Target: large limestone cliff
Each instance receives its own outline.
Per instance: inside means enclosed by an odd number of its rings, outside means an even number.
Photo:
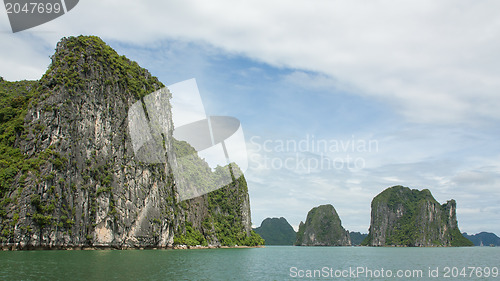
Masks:
[[[18,114],[10,119],[2,118],[0,142],[2,146],[0,172],[2,178],[0,213],[1,226],[0,241],[4,248],[18,248],[111,247],[117,248],[138,247],[169,247],[175,243],[220,245],[249,244],[258,240],[251,228],[249,198],[245,177],[234,178],[232,183],[211,193],[185,201],[180,201],[172,171],[176,163],[172,133],[173,125],[168,100],[166,126],[167,132],[163,137],[163,145],[172,162],[152,164],[142,162],[136,158],[128,131],[127,116],[130,107],[147,95],[161,89],[163,96],[168,97],[172,94],[156,78],[133,62],[118,54],[97,37],[78,36],[64,39],[58,44],[50,66],[40,81],[28,82],[2,82],[2,112],[10,108]],[[21,106],[13,107],[12,100],[22,100]],[[226,228],[229,220],[232,228]]]
[[[306,221],[305,223],[301,222],[297,234],[297,239],[294,245],[303,246],[350,246],[351,242],[349,234],[341,225],[341,221],[335,209],[332,205],[328,204],[311,209],[307,215]]]
[[[364,245],[377,246],[470,246],[470,242],[462,236],[458,227],[456,215],[456,204],[455,200],[450,200],[446,203],[442,205],[436,201],[429,190],[425,189],[421,191],[401,186],[394,186],[383,191],[372,200],[371,222],[368,236],[363,243]]]

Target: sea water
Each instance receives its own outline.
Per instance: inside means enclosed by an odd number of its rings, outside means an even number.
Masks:
[[[500,280],[500,247],[426,248],[383,248],[361,247],[313,247],[267,246],[263,248],[205,249],[181,250],[105,250],[83,251],[24,251],[0,252],[0,280],[6,280],[458,280]]]

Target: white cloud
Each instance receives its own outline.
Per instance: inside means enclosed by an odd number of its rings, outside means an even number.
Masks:
[[[318,71],[350,84],[364,93],[392,101],[410,120],[424,122],[462,122],[472,117],[499,118],[496,108],[500,102],[493,96],[499,87],[497,66],[499,57],[496,51],[500,44],[498,37],[499,27],[494,7],[498,3],[492,2],[473,3],[450,1],[438,2],[432,1],[398,2],[392,1],[350,2],[322,1],[313,5],[308,1],[263,3],[254,1],[245,3],[223,2],[204,3],[185,2],[184,6],[168,9],[170,4],[165,4],[164,35],[205,41],[230,51],[242,53],[271,64]]]
[[[0,35],[0,59],[1,63],[0,70],[0,76],[4,77],[7,80],[35,80],[40,79],[50,62],[49,56],[46,48],[42,48],[33,44],[32,45],[33,36],[19,36],[4,33]]]
[[[66,15],[30,31],[53,45],[60,37],[72,34],[95,34],[110,39],[147,46],[167,37],[192,41],[203,41],[230,52],[242,54],[273,65],[316,71],[352,87],[358,94],[376,97],[391,103],[411,121],[427,123],[431,122],[454,123],[472,122],[478,118],[499,120],[500,99],[496,98],[500,84],[499,78],[500,21],[496,13],[500,5],[497,1],[345,1],[317,1],[313,4],[309,1],[251,1],[157,1],[137,2],[115,1],[84,1]],[[19,55],[12,60],[19,62]]]

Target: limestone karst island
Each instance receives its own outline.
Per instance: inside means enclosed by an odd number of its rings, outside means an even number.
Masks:
[[[243,176],[233,179],[232,183],[217,190],[190,200],[180,201],[172,175],[172,163],[142,163],[135,158],[131,140],[127,133],[127,115],[129,107],[147,95],[165,86],[160,81],[136,63],[118,54],[100,39],[92,36],[63,38],[58,44],[47,71],[39,81],[0,82],[1,110],[0,115],[0,243],[4,249],[127,248],[164,248],[178,245],[193,246],[212,246],[259,245],[264,242],[251,228],[250,204],[246,180]],[[194,154],[183,167],[186,173],[197,173],[208,182],[216,176],[205,163]],[[172,154],[173,150],[192,150],[188,143],[175,141],[170,130],[162,139],[167,154]],[[166,121],[172,129],[172,118]]]
[[[354,245],[373,246],[430,247],[465,246],[482,245],[482,238],[490,245],[496,245],[498,237],[491,233],[482,233],[476,237],[460,233],[456,216],[456,200],[450,200],[444,204],[437,203],[429,190],[425,189],[421,191],[401,186],[394,186],[385,190],[376,196],[372,202],[371,221],[368,235],[357,232],[350,232],[344,229],[339,215],[333,206],[329,204],[315,207],[308,212],[305,222],[300,222],[298,232],[289,233],[293,230],[285,218],[268,218],[262,222],[261,226],[255,229],[266,241],[271,241],[270,245],[324,246],[349,246]],[[295,237],[294,242],[290,242],[290,236]],[[478,241],[474,245],[471,240]]]

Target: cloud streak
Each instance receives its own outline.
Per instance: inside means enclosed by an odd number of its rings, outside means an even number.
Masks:
[[[308,1],[294,1],[293,5],[286,1],[247,1],[153,1],[141,2],[119,1],[84,1],[73,12],[34,30],[51,30],[40,37],[52,42],[67,34],[95,34],[107,38],[144,46],[152,44],[165,37],[196,42],[205,42],[231,53],[242,54],[274,66],[309,70],[321,73],[352,88],[352,92],[380,99],[393,104],[398,112],[413,122],[426,123],[473,123],[478,119],[497,121],[500,117],[498,109],[500,101],[496,96],[500,84],[499,77],[500,22],[496,13],[500,5],[497,1],[404,1],[317,1],[313,4]]]

